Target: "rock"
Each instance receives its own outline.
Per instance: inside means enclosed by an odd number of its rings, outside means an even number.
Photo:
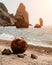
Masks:
[[[25,54],[18,54],[16,55],[20,58],[24,58],[25,56]]]
[[[19,28],[28,28],[29,24],[29,17],[27,11],[25,9],[25,5],[22,3],[20,3],[19,8],[17,10],[15,17],[17,18],[16,27]]]
[[[31,58],[33,59],[37,59],[37,56],[33,54],[31,54]]]
[[[40,18],[39,19],[40,26],[43,26],[43,20],[44,19]]]
[[[36,28],[40,28],[42,27],[38,24],[37,24],[33,27]]]
[[[27,47],[27,42],[22,38],[16,38],[18,39],[14,39],[11,44],[11,48],[14,54],[24,53],[26,51]]]
[[[2,52],[3,55],[10,55],[11,53],[12,52],[8,49],[4,49]]]
[[[6,12],[8,12],[8,11],[5,5],[1,2],[0,3],[0,9],[1,9]]]
[[[43,25],[43,19],[41,18],[40,17],[39,22],[41,24],[37,24],[33,27],[36,28],[41,28]]]

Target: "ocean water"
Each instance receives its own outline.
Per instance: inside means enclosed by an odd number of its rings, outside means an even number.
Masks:
[[[31,27],[27,28],[17,28],[13,26],[12,27],[8,26],[9,27],[0,27],[0,34],[4,33],[7,34],[12,35],[16,37],[21,37],[25,38],[29,45],[30,44],[38,46],[41,46],[52,47],[52,27],[50,27],[46,26],[48,27],[36,28]]]

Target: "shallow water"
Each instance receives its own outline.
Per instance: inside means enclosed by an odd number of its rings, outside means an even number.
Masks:
[[[12,35],[18,37],[24,37],[27,41],[29,44],[37,45],[42,46],[47,46],[52,47],[52,27],[48,27],[38,28],[28,27],[30,28],[20,28],[16,29],[16,27],[12,27],[8,26],[10,27],[0,27],[0,34],[4,33]]]

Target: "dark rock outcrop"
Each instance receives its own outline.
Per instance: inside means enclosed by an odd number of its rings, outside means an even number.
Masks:
[[[8,55],[12,54],[10,50],[11,49],[5,49],[2,51],[2,55]]]
[[[16,20],[17,21],[14,16],[13,16],[7,12],[6,12],[1,9],[0,10],[0,26],[11,26],[15,25]]]
[[[29,24],[29,17],[27,11],[26,12],[25,7],[23,3],[22,2],[19,6],[19,8],[18,8],[15,16],[17,20],[16,25],[17,28],[28,28]]]
[[[5,5],[1,2],[0,3],[0,9],[1,9],[6,12],[8,12],[8,11]]]
[[[14,18],[16,17],[14,16],[9,13],[8,12],[8,11],[5,5],[1,2],[0,3],[0,26],[14,26],[16,21],[18,21]]]
[[[0,25],[3,26],[1,25],[6,26],[11,24],[10,18],[5,16],[1,10],[0,12]]]
[[[20,38],[13,40],[11,44],[11,48],[14,54],[24,53],[26,51],[27,47],[27,43],[23,38]]]

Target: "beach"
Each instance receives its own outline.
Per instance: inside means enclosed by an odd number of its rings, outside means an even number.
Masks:
[[[23,58],[21,58],[17,57],[17,54],[6,55],[2,55],[1,53],[3,49],[8,48],[6,49],[11,49],[10,45],[11,47],[11,42],[9,41],[2,41],[1,39],[0,44],[0,65],[52,65],[52,48],[48,47],[36,46],[32,45],[28,45],[28,47],[26,51],[23,53],[27,55]],[[35,54],[33,55],[37,56],[37,59],[33,59],[31,58],[31,54]]]
[[[6,1],[2,0],[4,1],[1,0],[0,3],[0,65],[52,65],[52,20],[51,16],[52,17],[51,13],[52,13],[51,11],[52,7],[51,8],[52,3],[51,3],[52,1],[39,1],[37,0],[35,3],[35,0],[33,1],[34,0],[30,1],[31,0],[27,1],[29,0],[24,1],[26,0],[12,1],[13,0],[9,1],[11,0]],[[38,8],[37,6],[38,3]],[[13,5],[14,4],[16,5]]]

